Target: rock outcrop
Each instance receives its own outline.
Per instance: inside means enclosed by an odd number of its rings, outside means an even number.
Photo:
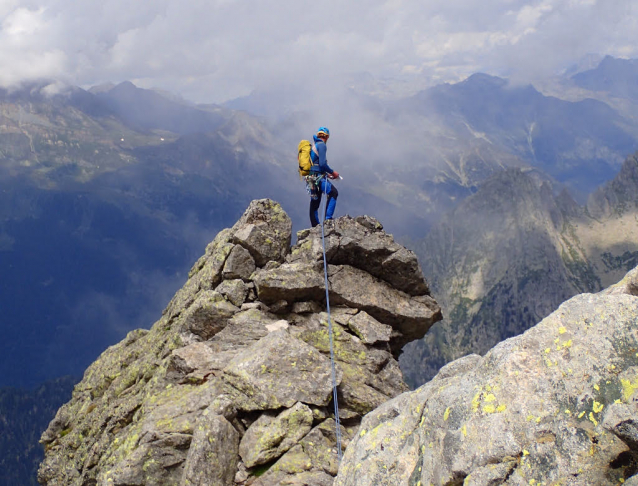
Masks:
[[[61,408],[41,438],[47,453],[37,476],[42,485],[249,485],[294,484],[331,485],[338,471],[327,321],[320,228],[299,232],[297,244],[291,249],[291,221],[279,205],[269,200],[254,201],[234,227],[220,232],[193,267],[183,288],[178,291],[153,329],[133,331],[123,341],[107,350],[88,368],[71,401]],[[407,389],[396,360],[404,343],[421,337],[441,316],[439,306],[432,299],[414,254],[394,242],[375,219],[342,217],[326,235],[326,244],[343,444],[345,448],[364,415]]]
[[[502,342],[484,356],[470,355],[447,364],[432,380],[413,392],[405,393],[385,403],[364,417],[360,427],[347,449],[335,485],[455,485],[476,486],[499,485],[593,485],[638,484],[638,284],[638,271],[636,267],[622,282],[598,294],[581,294],[564,303],[553,313],[525,333]]]

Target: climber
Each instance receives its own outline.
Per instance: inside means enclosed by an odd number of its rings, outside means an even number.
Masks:
[[[309,215],[312,228],[319,224],[318,212],[323,192],[327,195],[325,215],[325,220],[330,222],[333,218],[338,194],[336,187],[327,179],[334,179],[339,178],[339,174],[328,166],[326,156],[327,149],[326,143],[330,135],[329,129],[325,127],[321,127],[317,130],[317,134],[313,136],[314,146],[310,153],[312,165],[310,169],[310,174],[306,177],[306,181],[309,186],[311,195]]]

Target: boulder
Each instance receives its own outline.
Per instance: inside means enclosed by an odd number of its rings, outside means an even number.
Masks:
[[[241,307],[245,301],[249,289],[241,279],[235,279],[231,280],[225,280],[214,290],[222,295],[235,306]]]
[[[284,329],[269,334],[256,343],[239,353],[224,370],[227,382],[251,398],[261,410],[293,407],[296,402],[317,405],[327,405],[331,399],[332,393],[330,360],[313,347],[298,339],[293,337]],[[339,375],[337,382],[341,381]]]
[[[213,413],[208,409],[203,412],[196,426],[186,459],[180,483],[181,486],[207,486],[215,484],[222,485],[232,484],[236,474],[238,459],[239,433],[223,416]]]
[[[239,279],[248,280],[256,268],[255,262],[249,251],[241,245],[235,245],[229,254],[223,268],[222,274],[223,278],[228,280],[233,279]]]
[[[188,331],[202,339],[207,340],[225,328],[230,318],[239,311],[239,308],[226,301],[222,295],[215,291],[208,290],[200,293],[197,298],[192,304],[184,313],[181,319],[183,329]]]
[[[361,311],[347,321],[348,326],[361,340],[364,344],[374,344],[377,342],[389,342],[392,332],[392,327],[381,323],[364,311]]]
[[[237,223],[232,227],[232,241],[242,246],[249,251],[257,266],[261,267],[270,261],[283,262],[289,250],[290,246],[292,227],[292,222],[280,205],[268,199],[262,199],[251,202],[247,210]]]
[[[363,418],[358,432],[347,450],[335,485],[436,484],[618,484],[635,473],[636,409],[638,382],[638,298],[628,295],[582,294],[571,299],[536,326],[523,334],[500,343],[483,357],[470,356],[449,364],[431,381],[413,392],[406,393],[386,402]]]
[[[215,336],[211,339],[210,344],[212,349],[217,352],[230,351],[237,351],[242,348],[249,346],[264,337],[269,333],[268,326],[280,320],[274,315],[254,307],[236,313],[228,322],[227,326]]]
[[[278,484],[317,485],[331,485],[339,467],[337,456],[335,452],[336,442],[336,425],[334,419],[327,419],[315,427],[298,443],[269,468],[266,473],[255,482],[253,486],[266,486]],[[352,435],[344,426],[340,427],[343,449],[347,446]]]
[[[239,453],[246,467],[251,467],[269,462],[279,457],[300,441],[311,430],[313,419],[312,409],[298,401],[294,406],[276,415],[264,414],[248,428],[242,439],[239,449]]]
[[[293,263],[291,264],[284,264],[276,268],[268,270],[264,269],[255,273],[254,280],[259,300],[268,304],[284,300],[288,302],[311,300],[321,300],[325,295],[324,277],[323,272],[318,271],[316,265],[307,263]]]
[[[363,310],[383,323],[388,324],[401,333],[403,339],[397,341],[397,346],[401,347],[408,342],[423,337],[432,324],[441,319],[441,310],[434,300],[429,297],[422,299],[413,297],[392,287],[387,283],[376,278],[360,269],[348,265],[336,266],[329,265],[330,301],[337,304],[343,304]]]
[[[333,231],[325,237],[326,257],[329,264],[336,265],[348,265],[364,271],[388,283],[395,288],[411,295],[428,295],[429,291],[415,254],[411,251],[393,241],[392,236],[384,232],[381,224],[373,218],[364,216],[355,218],[347,216],[338,219]],[[304,262],[311,263],[323,261],[323,248],[320,229],[299,231],[297,244],[293,247],[288,258],[289,262]]]

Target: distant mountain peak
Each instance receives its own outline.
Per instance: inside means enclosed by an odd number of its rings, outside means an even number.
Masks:
[[[509,84],[508,80],[497,76],[491,75],[484,73],[475,73],[470,76],[460,83],[459,84],[463,85],[467,85],[488,86],[501,88],[506,86]]]
[[[111,82],[106,82],[108,83],[104,83],[94,86],[93,86],[87,90],[89,92],[93,94],[105,93],[111,90],[116,86],[115,84]]]
[[[128,92],[138,91],[139,90],[146,91],[138,87],[130,81],[123,81],[115,86],[111,91]]]
[[[617,58],[608,55],[603,58],[596,68],[577,73],[571,77],[572,81],[580,87],[593,91],[606,92],[616,97],[625,98],[638,101],[638,59],[627,59]]]

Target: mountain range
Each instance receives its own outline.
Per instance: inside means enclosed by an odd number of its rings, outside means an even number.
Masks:
[[[513,169],[500,172],[484,183],[475,194],[468,198],[450,213],[415,247],[426,275],[431,275],[433,293],[441,303],[446,319],[430,331],[424,339],[406,348],[401,363],[411,385],[415,386],[429,380],[447,362],[473,352],[481,354],[503,340],[521,333],[554,311],[562,302],[579,293],[599,291],[617,281],[638,262],[638,153],[627,158],[617,176],[589,196],[586,206],[579,206],[565,190],[555,195],[550,184],[531,173]]]
[[[281,106],[282,119],[272,120],[222,106],[195,104],[155,90],[140,89],[127,82],[85,90],[71,87],[53,94],[46,82],[0,92],[2,127],[0,134],[0,265],[3,275],[1,301],[7,338],[2,350],[8,358],[0,368],[3,385],[33,385],[60,375],[79,373],[98,352],[130,328],[147,324],[166,298],[183,282],[186,264],[216,231],[234,221],[253,197],[274,197],[287,207],[297,230],[307,225],[303,184],[296,177],[291,153],[306,130],[310,100],[290,93],[291,107]],[[638,147],[638,124],[604,102],[605,89],[610,88],[615,96],[627,92],[605,85],[610,73],[629,84],[636,63],[606,57],[596,69],[577,73],[569,81],[573,86],[586,85],[593,99],[569,101],[545,95],[531,86],[513,86],[506,80],[479,73],[460,83],[436,86],[401,100],[387,100],[349,89],[324,100],[340,107],[338,112],[357,123],[337,128],[330,144],[330,161],[345,177],[337,210],[359,215],[373,210],[394,234],[416,241],[491,177],[508,168],[533,169],[556,188],[567,187],[578,201],[619,170],[623,159]],[[250,96],[240,102],[245,111],[253,107]]]
[[[96,356],[135,327],[149,327],[168,299],[186,280],[190,262],[221,228],[232,225],[252,198],[270,197],[280,202],[292,219],[294,230],[307,227],[307,196],[295,170],[294,150],[300,138],[308,138],[319,123],[331,126],[329,161],[343,176],[337,213],[375,214],[396,237],[414,248],[447,318],[404,354],[401,362],[410,385],[421,383],[444,363],[467,352],[484,352],[500,339],[522,331],[574,293],[602,288],[635,260],[636,240],[631,230],[633,169],[627,157],[638,148],[638,118],[634,116],[636,61],[605,57],[598,66],[541,86],[521,86],[488,74],[476,74],[459,83],[436,86],[396,100],[351,87],[316,98],[286,87],[287,93],[259,93],[223,106],[190,103],[176,96],[124,83],[85,89],[40,83],[0,91],[0,253],[2,330],[0,385],[31,387],[62,375],[79,375]],[[280,116],[265,117],[264,101],[276,102]]]

